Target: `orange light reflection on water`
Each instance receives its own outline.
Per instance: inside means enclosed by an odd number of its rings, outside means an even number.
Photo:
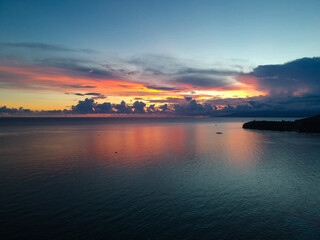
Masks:
[[[43,130],[39,129],[36,135],[31,132],[22,134],[24,141],[20,143],[12,143],[14,147],[18,147],[24,150],[26,154],[30,153],[39,156],[54,156],[54,160],[48,164],[52,167],[62,161],[70,167],[74,163],[80,160],[82,164],[97,164],[103,166],[110,165],[116,165],[122,168],[132,168],[130,169],[145,167],[149,165],[161,165],[170,162],[198,161],[201,166],[201,161],[217,161],[227,165],[233,166],[246,167],[252,166],[255,162],[257,151],[263,147],[268,136],[256,132],[243,130],[240,123],[210,123],[205,118],[203,123],[188,122],[160,123],[155,122],[151,123],[128,123],[98,124],[70,126],[59,126],[43,127]],[[217,131],[222,131],[224,134],[216,134]],[[48,163],[43,163],[46,168]]]

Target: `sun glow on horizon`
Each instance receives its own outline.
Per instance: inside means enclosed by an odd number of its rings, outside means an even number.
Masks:
[[[129,104],[135,101],[144,101],[148,106],[154,104],[156,108],[165,103],[169,105],[184,101],[185,96],[191,97],[201,103],[211,99],[243,98],[259,96],[263,96],[267,93],[254,89],[252,86],[241,83],[233,84],[233,89],[228,89],[209,87],[194,87],[185,83],[180,83],[173,80],[171,84],[176,84],[176,87],[171,87],[161,86],[161,83],[157,83],[157,87],[143,81],[132,81],[122,78],[110,78],[102,76],[92,75],[92,71],[80,73],[73,71],[67,71],[62,68],[43,66],[31,64],[20,64],[17,62],[6,62],[0,69],[2,74],[13,75],[17,76],[14,83],[9,79],[1,84],[3,86],[1,99],[1,104],[10,107],[18,108],[21,107],[33,110],[56,110],[71,109],[71,105],[76,105],[78,101],[87,98],[93,97],[98,103],[109,102],[113,104],[120,104],[122,100]]]

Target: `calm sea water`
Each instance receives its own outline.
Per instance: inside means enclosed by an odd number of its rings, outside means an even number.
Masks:
[[[0,120],[0,217],[1,239],[268,239],[320,239],[320,135],[247,130],[241,129],[243,122],[250,119],[219,118],[215,119],[90,119]]]

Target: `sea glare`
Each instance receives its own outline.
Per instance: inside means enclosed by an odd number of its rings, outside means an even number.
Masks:
[[[320,135],[299,133],[249,130],[242,129],[243,122],[253,119],[235,118],[171,118],[136,119],[128,118],[85,118],[73,119],[46,118],[40,119],[29,118],[25,119],[0,119],[0,223],[1,239],[137,239],[267,239],[320,239]]]

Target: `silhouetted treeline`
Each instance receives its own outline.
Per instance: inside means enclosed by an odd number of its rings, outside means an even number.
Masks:
[[[311,117],[293,121],[254,121],[248,122],[243,125],[243,128],[248,129],[268,130],[279,131],[290,131],[305,132],[320,133],[320,115],[316,115],[316,116]]]

